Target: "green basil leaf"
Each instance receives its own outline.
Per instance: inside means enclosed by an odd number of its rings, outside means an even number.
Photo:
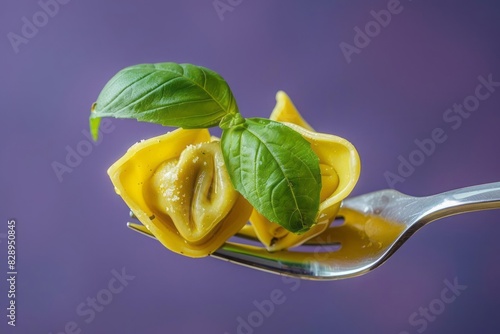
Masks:
[[[238,113],[238,109],[232,93],[226,81],[219,75],[213,71],[206,68],[189,64],[170,63],[146,64],[136,65],[124,69],[119,72],[105,85],[96,102],[91,113],[90,128],[95,139],[98,134],[99,121],[94,120],[104,117],[129,118],[171,126],[187,128],[207,128],[218,125],[221,119],[226,115]]]
[[[319,163],[319,159],[313,151],[308,141],[295,131],[281,123],[265,119],[251,118],[244,123],[224,130],[221,141],[223,155],[233,184],[238,191],[253,205],[255,209],[271,221],[279,224],[288,230],[295,233],[302,233],[308,230],[316,221],[320,203],[321,177]]]

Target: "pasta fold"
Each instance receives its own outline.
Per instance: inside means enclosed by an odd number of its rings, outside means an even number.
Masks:
[[[322,186],[320,198],[320,206],[316,224],[312,226],[310,230],[300,235],[288,231],[279,225],[271,222],[255,210],[251,214],[250,220],[256,235],[269,251],[276,251],[297,246],[323,232],[335,218],[342,200],[347,197],[356,184],[360,174],[360,161],[359,156],[354,146],[346,140],[337,136],[315,132],[312,128],[301,116],[286,93],[279,91],[276,96],[277,103],[271,115],[270,119],[281,122],[298,132],[310,143],[313,150],[319,158],[320,163]]]

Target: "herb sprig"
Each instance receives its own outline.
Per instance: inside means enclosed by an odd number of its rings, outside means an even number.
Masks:
[[[92,135],[97,141],[100,119],[104,117],[127,118],[169,126],[187,128],[208,128],[219,126],[222,130],[221,147],[225,162],[233,185],[252,205],[256,210],[268,219],[295,233],[304,233],[316,222],[320,202],[321,180],[319,161],[308,141],[295,131],[281,123],[261,118],[243,118],[227,82],[216,72],[200,66],[168,62],[155,64],[142,64],[128,67],[118,72],[105,86],[92,107],[89,123]]]

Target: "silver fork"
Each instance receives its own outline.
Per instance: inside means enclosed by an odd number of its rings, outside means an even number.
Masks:
[[[339,227],[334,223],[324,232],[296,249],[268,253],[264,248],[236,242],[227,242],[211,256],[216,258],[263,271],[306,279],[319,280],[332,280],[353,277],[365,274],[378,267],[392,255],[420,228],[435,220],[460,213],[500,208],[500,182],[496,182],[459,189],[427,197],[412,197],[390,189],[370,193],[344,200],[338,214],[337,218],[344,221]],[[252,228],[248,225],[239,232],[237,236],[248,239],[257,240]],[[128,227],[147,236],[154,237],[143,225],[128,223]]]

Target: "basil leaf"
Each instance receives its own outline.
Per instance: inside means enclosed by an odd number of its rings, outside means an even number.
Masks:
[[[300,134],[281,123],[265,119],[251,118],[244,123],[224,130],[221,141],[222,150],[227,168],[233,184],[238,191],[253,205],[255,209],[269,220],[282,226],[293,233],[302,233],[308,230],[316,221],[320,203],[321,177],[319,163],[319,159],[311,148],[310,143],[303,138]]]
[[[96,119],[104,117],[129,118],[171,126],[187,128],[205,128],[216,126],[225,115],[238,113],[238,109],[232,93],[226,81],[219,75],[213,71],[206,68],[189,64],[169,63],[147,64],[136,65],[124,69],[119,72],[105,85],[94,106],[90,118],[90,128],[95,140],[97,139],[99,123]]]

